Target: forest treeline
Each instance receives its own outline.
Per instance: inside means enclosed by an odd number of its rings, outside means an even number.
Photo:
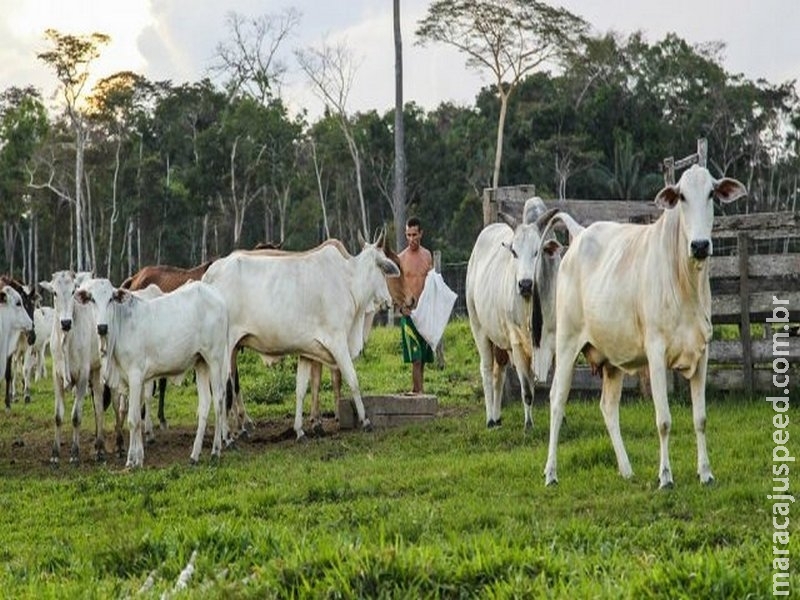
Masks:
[[[187,267],[263,241],[282,243],[284,249],[306,249],[329,237],[341,238],[352,251],[357,251],[357,232],[387,226],[394,240],[393,216],[395,108],[348,113],[329,108],[320,118],[291,114],[277,87],[261,81],[216,84],[209,78],[193,82],[150,81],[132,71],[113,74],[88,91],[80,89],[81,73],[102,50],[103,37],[83,38],[70,65],[75,39],[50,30],[53,52],[38,56],[53,66],[62,94],[58,110],[46,110],[40,89],[11,87],[0,93],[0,221],[2,225],[1,269],[29,280],[48,278],[55,269],[84,267],[118,282],[142,265],[158,263]],[[533,184],[542,198],[651,200],[663,184],[660,164],[666,156],[682,157],[695,151],[697,137],[706,137],[711,174],[735,177],[747,185],[750,197],[725,211],[795,210],[800,160],[798,156],[800,108],[794,82],[753,81],[724,69],[722,44],[691,45],[673,33],[653,43],[636,34],[586,36],[579,51],[564,56],[558,69],[540,69],[524,77],[509,98],[504,128],[499,185]],[[492,182],[500,105],[495,87],[477,90],[473,106],[443,103],[429,112],[409,98],[405,101],[406,213],[423,219],[427,246],[441,251],[445,263],[465,260],[482,225],[481,194]],[[79,261],[76,247],[86,252]]]

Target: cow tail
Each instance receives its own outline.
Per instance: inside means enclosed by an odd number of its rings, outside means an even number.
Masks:
[[[538,285],[534,284],[533,295],[533,302],[531,318],[531,325],[533,348],[540,348],[543,326],[543,317],[540,297],[539,294]]]

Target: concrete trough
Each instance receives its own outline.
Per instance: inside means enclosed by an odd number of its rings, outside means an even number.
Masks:
[[[436,396],[424,394],[400,394],[396,395],[362,396],[366,415],[374,427],[390,427],[423,422],[435,418],[438,408],[438,400]],[[359,427],[355,405],[352,398],[343,398],[338,403],[339,425],[340,429],[353,429]]]

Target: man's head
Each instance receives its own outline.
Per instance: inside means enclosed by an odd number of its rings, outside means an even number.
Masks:
[[[418,217],[411,217],[406,221],[405,235],[409,248],[414,251],[419,249],[421,242],[422,234],[421,223]]]

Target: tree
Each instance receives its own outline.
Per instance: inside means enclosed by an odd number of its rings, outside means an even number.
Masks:
[[[63,34],[53,29],[46,29],[45,36],[55,48],[51,50],[36,54],[38,58],[53,68],[60,83],[67,116],[71,124],[75,139],[75,174],[74,181],[75,189],[73,202],[75,212],[76,256],[77,270],[86,269],[85,262],[88,246],[84,231],[83,196],[82,192],[84,181],[84,154],[87,141],[85,118],[79,103],[89,76],[89,66],[92,61],[100,56],[99,47],[109,42],[111,37],[100,33],[78,36]]]
[[[287,69],[285,63],[278,59],[279,49],[299,23],[301,15],[295,8],[289,8],[279,13],[248,19],[236,13],[229,13],[226,18],[226,25],[229,31],[230,39],[217,45],[216,54],[218,61],[211,69],[227,76],[226,86],[231,97],[241,94],[251,96],[261,104],[265,104],[272,98],[280,97],[280,88],[283,76]]]
[[[362,183],[362,169],[360,153],[347,113],[347,102],[357,67],[351,52],[344,42],[333,46],[324,43],[321,48],[312,48],[296,51],[296,57],[300,66],[312,84],[315,92],[335,116],[347,143],[347,147],[354,164],[361,217],[362,233],[365,239],[370,239],[369,227]]]
[[[467,67],[479,69],[487,69],[491,72],[495,91],[500,101],[492,187],[498,187],[503,150],[503,135],[509,97],[526,76],[544,65],[562,58],[581,42],[589,26],[584,20],[561,8],[554,8],[544,3],[530,0],[436,0],[429,6],[427,16],[420,21],[417,33],[420,43],[439,42],[452,46],[467,55]]]
[[[27,176],[25,167],[46,134],[48,129],[47,115],[39,93],[31,87],[24,88],[10,87],[0,95],[0,220],[3,224],[3,248],[9,267],[9,271],[13,273],[14,251],[17,230],[21,219],[29,218],[30,226],[28,230],[29,242],[36,236],[36,212],[30,204],[31,199],[27,192]],[[36,264],[35,244],[29,243],[30,252],[22,255],[29,267]],[[35,274],[34,269],[30,268],[25,279],[32,280]]]
[[[395,230],[396,248],[403,248],[406,216],[406,167],[405,144],[405,133],[403,113],[403,71],[400,5],[400,0],[393,0],[393,14],[395,53],[395,122],[394,140],[395,154],[394,167],[393,213]]]

